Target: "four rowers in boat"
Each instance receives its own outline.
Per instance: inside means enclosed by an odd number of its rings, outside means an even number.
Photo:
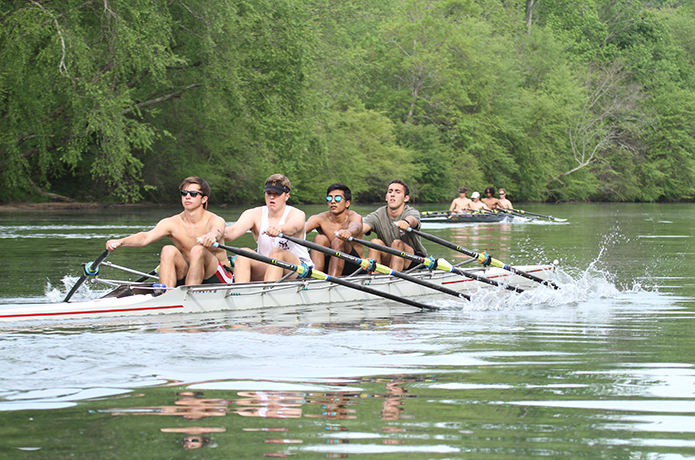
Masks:
[[[506,189],[499,189],[500,199],[494,198],[494,187],[487,187],[485,190],[486,197],[480,199],[480,195],[477,191],[472,194],[472,201],[466,197],[467,188],[462,187],[458,190],[460,196],[452,201],[449,211],[458,214],[463,214],[470,211],[485,212],[489,212],[495,210],[513,209],[512,203],[506,199]]]
[[[358,267],[333,257],[327,261],[321,252],[310,256],[306,247],[279,237],[280,233],[303,239],[310,230],[319,231],[313,242],[362,258],[363,246],[347,240],[374,232],[378,235],[373,242],[425,257],[427,253],[418,236],[406,231],[408,227],[420,229],[420,213],[406,203],[410,200],[408,186],[398,179],[390,183],[386,195],[387,204],[367,216],[363,221],[360,215],[349,209],[351,193],[349,188],[341,184],[334,184],[328,188],[326,199],[329,210],[311,217],[305,223],[305,213],[287,204],[291,189],[290,181],[284,175],[274,174],[265,181],[265,205],[246,210],[233,225],[226,227],[224,219],[206,210],[211,188],[204,180],[196,177],[187,178],[180,186],[184,210],[181,214],[163,219],[152,230],[109,241],[105,245],[110,252],[119,247],[143,247],[166,236],[175,244],[162,249],[160,268],[160,281],[170,288],[184,284],[223,283],[233,282],[225,251],[211,246],[216,242],[233,241],[250,230],[258,244],[257,253],[296,265],[316,266],[318,271],[328,263],[328,274],[334,276],[355,272]],[[235,259],[234,282],[277,281],[287,272],[280,267],[237,255]],[[409,267],[411,262],[370,248],[368,257],[399,271]]]

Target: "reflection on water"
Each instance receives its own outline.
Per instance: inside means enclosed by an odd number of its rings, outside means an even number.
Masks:
[[[415,418],[404,414],[406,401],[418,395],[410,394],[405,385],[432,380],[421,376],[401,376],[392,378],[361,378],[357,385],[383,386],[384,392],[372,393],[355,390],[318,392],[272,391],[237,391],[234,398],[227,399],[206,397],[205,392],[186,390],[176,392],[173,404],[157,406],[141,406],[100,409],[93,412],[110,414],[115,417],[150,416],[172,417],[184,421],[185,425],[172,427],[169,422],[163,422],[159,429],[161,433],[183,435],[180,446],[184,449],[218,448],[230,441],[227,425],[235,423],[220,423],[222,417],[253,417],[265,420],[261,426],[243,427],[241,431],[268,433],[262,440],[263,444],[302,444],[307,436],[306,430],[299,434],[299,438],[288,437],[297,425],[278,425],[279,420],[292,419],[317,419],[322,422],[312,424],[314,431],[312,437],[325,438],[325,443],[331,445],[350,443],[351,439],[371,438],[378,439],[385,445],[404,444],[403,439],[390,437],[389,433],[395,434],[408,432],[405,428],[391,425],[383,425],[380,430],[382,434],[367,436],[357,433],[349,433],[349,428],[332,422],[372,417],[363,401],[381,401],[381,420],[387,422]],[[285,456],[280,452],[265,452],[265,456]],[[198,424],[208,418],[215,426]],[[134,402],[145,395],[139,394],[127,400]],[[277,437],[277,433],[289,433],[283,437]]]

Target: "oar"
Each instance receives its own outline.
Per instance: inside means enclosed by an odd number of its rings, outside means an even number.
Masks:
[[[157,269],[154,269],[148,273],[146,273],[136,270],[114,264],[110,262],[102,262],[101,265],[106,266],[124,271],[132,274],[141,275],[138,279],[133,282],[139,283],[137,282],[143,282],[148,279],[158,279],[157,273]]]
[[[557,218],[550,216],[544,215],[530,212],[522,210],[512,209],[510,211],[523,215],[525,214],[544,218],[557,222],[565,222],[569,219]]]
[[[470,296],[460,292],[438,284],[432,283],[404,273],[390,269],[389,267],[377,263],[371,259],[362,259],[353,255],[334,250],[318,244],[305,240],[281,234],[280,233],[279,237],[318,251],[331,256],[334,256],[360,266],[368,271],[374,271],[406,280],[459,298],[470,300]]]
[[[526,222],[537,220],[536,218],[528,217],[513,211],[514,210],[498,208],[497,211],[503,213],[511,215],[513,217],[518,219],[522,221],[528,221]]]
[[[496,214],[497,212],[492,210],[486,209],[477,209],[467,208],[463,210],[469,213],[477,213],[486,215],[491,214]]]
[[[427,211],[421,212],[422,217],[423,216],[443,216],[448,215],[452,213],[452,211],[445,210],[447,211]]]
[[[84,266],[84,274],[80,277],[76,283],[72,288],[62,302],[68,302],[69,300],[87,278],[89,276],[94,276],[98,274],[98,270],[99,266],[108,255],[110,251],[106,250],[101,254],[92,262],[86,263]]]
[[[515,268],[491,257],[491,256],[485,253],[477,253],[430,234],[416,230],[412,228],[408,228],[408,231],[449,248],[478,259],[478,261],[484,265],[492,265],[503,269],[539,283],[553,287],[555,289],[559,289],[559,286],[549,280],[545,280],[536,276]]]
[[[343,279],[330,276],[320,271],[312,269],[305,265],[297,265],[258,254],[258,253],[231,246],[223,245],[216,242],[212,246],[217,247],[248,258],[253,259],[291,271],[296,272],[301,278],[310,277],[316,279],[323,280],[348,287],[357,290],[422,309],[431,310],[437,310],[438,308],[405,298],[371,288],[364,285],[352,283]]]
[[[354,241],[368,247],[413,261],[423,264],[427,268],[431,270],[435,269],[458,274],[474,280],[516,292],[523,292],[524,290],[520,288],[501,283],[496,281],[462,269],[452,266],[449,262],[444,259],[435,259],[431,257],[424,257],[400,251],[390,247],[374,243],[368,240],[363,240],[352,237],[348,240]]]

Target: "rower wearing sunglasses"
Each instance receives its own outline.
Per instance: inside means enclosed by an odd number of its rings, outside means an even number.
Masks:
[[[314,237],[313,242],[340,252],[347,253],[363,259],[363,245],[346,241],[349,237],[360,238],[362,234],[362,217],[357,213],[349,209],[352,199],[351,190],[345,184],[335,183],[328,187],[326,199],[327,211],[309,217],[305,226],[306,234],[316,229],[319,234]],[[349,275],[357,271],[361,267],[337,257],[330,257],[318,251],[311,251],[311,257],[316,269],[327,272],[329,276]]]
[[[204,179],[197,177],[187,177],[179,186],[182,205],[184,209],[181,213],[161,220],[152,230],[138,233],[119,239],[111,239],[106,242],[106,250],[113,251],[120,247],[138,248],[146,246],[164,237],[168,237],[174,245],[165,245],[161,251],[159,275],[160,282],[171,288],[181,285],[194,285],[210,283],[232,283],[232,274],[225,250],[209,247],[214,241],[223,242],[222,238],[225,228],[224,218],[206,210],[211,190],[209,185]],[[197,243],[207,241],[208,247]]]

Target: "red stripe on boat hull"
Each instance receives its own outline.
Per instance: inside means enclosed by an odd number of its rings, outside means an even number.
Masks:
[[[135,308],[105,310],[81,311],[57,312],[51,313],[38,313],[26,314],[4,315],[0,315],[0,318],[13,318],[32,317],[51,316],[74,315],[100,314],[109,313],[121,313],[138,311],[157,310],[164,310],[180,308],[184,308],[183,305],[176,305],[172,306],[148,307]]]

